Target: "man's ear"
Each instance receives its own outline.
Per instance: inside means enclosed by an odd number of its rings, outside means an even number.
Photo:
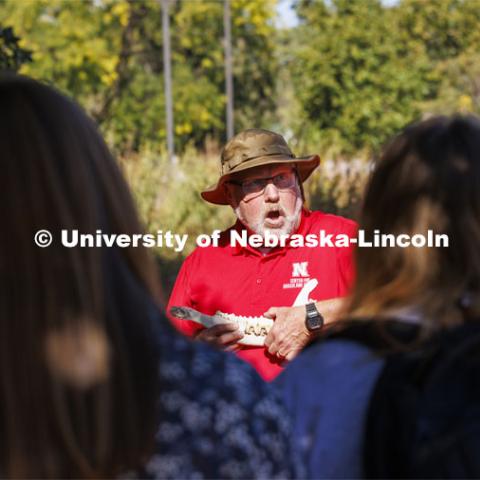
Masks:
[[[305,195],[303,183],[301,180],[297,167],[296,165],[294,169],[294,170],[297,181],[297,184],[301,194],[302,201],[305,202]]]
[[[297,180],[299,188],[301,195],[302,201],[305,202],[305,195],[304,188],[303,184],[298,175],[297,176]]]

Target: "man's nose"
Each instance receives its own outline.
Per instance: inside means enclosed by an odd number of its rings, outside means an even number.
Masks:
[[[266,185],[264,193],[264,200],[267,202],[277,202],[279,199],[279,192],[277,188],[273,183],[274,182],[270,182]]]

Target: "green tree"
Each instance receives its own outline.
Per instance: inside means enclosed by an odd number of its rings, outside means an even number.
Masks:
[[[361,150],[372,152],[406,124],[426,114],[462,111],[479,111],[480,91],[480,57],[478,50],[480,43],[480,0],[401,0],[389,7],[379,0],[299,0],[297,10],[302,24],[290,34],[290,45],[295,53],[292,63],[293,78],[298,98],[302,107],[305,130],[324,145],[340,153],[355,154]]]
[[[430,75],[430,63],[422,44],[403,36],[397,21],[396,9],[384,7],[379,0],[335,0],[331,2],[301,2],[297,8],[303,23],[297,30],[301,40],[294,69],[294,80],[307,120],[321,132],[321,139],[327,144],[336,144],[342,153],[353,153],[363,149],[370,151],[376,149],[389,137],[420,113],[418,102],[435,94],[436,77]]]
[[[1,5],[0,23],[7,21],[18,30],[27,47],[33,51],[35,62],[21,69],[24,73],[51,82],[80,101],[100,124],[111,143],[121,152],[162,146],[165,142],[161,10],[159,2],[152,0],[88,0],[75,2],[64,0],[38,0],[34,2],[19,2],[15,0],[4,0]],[[225,107],[223,53],[223,2],[181,0],[172,3],[171,22],[174,98],[177,150],[182,150],[189,142],[201,147],[208,137],[224,142],[224,113]],[[246,125],[259,124],[273,111],[275,104],[272,94],[275,77],[275,63],[271,53],[275,31],[273,23],[275,0],[232,0],[232,11],[236,114],[239,128]]]
[[[398,11],[399,21],[404,34],[425,46],[426,52],[440,81],[440,85],[436,97],[422,105],[422,110],[435,113],[473,112],[480,113],[480,31],[477,27],[480,23],[480,0],[431,0],[427,2],[421,2],[417,0],[404,0],[399,6]]]

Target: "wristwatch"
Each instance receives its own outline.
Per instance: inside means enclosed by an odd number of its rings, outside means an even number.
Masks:
[[[318,311],[316,307],[315,303],[311,302],[313,303],[306,304],[306,317],[305,321],[306,327],[310,332],[314,332],[319,330],[323,327],[324,323],[324,319],[322,315]]]

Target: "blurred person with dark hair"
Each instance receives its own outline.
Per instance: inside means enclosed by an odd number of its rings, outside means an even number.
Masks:
[[[479,351],[480,315],[480,120],[475,117],[438,117],[410,126],[387,147],[374,170],[367,189],[359,223],[367,238],[372,238],[376,230],[386,234],[426,235],[429,230],[449,237],[448,247],[360,248],[356,250],[356,280],[344,317],[350,321],[340,324],[327,340],[315,343],[293,362],[279,380],[288,404],[295,416],[294,436],[312,478],[358,478],[366,475],[370,478],[479,477],[478,452],[478,436],[479,416],[474,410],[478,404],[478,365],[465,355],[472,347]],[[372,465],[379,471],[365,470]],[[377,452],[371,452],[375,440]],[[466,424],[475,437],[467,433]],[[441,422],[449,423],[437,429]],[[389,409],[376,408],[380,404]]]
[[[63,478],[129,476],[168,478],[201,478],[292,477],[291,454],[288,442],[288,422],[279,400],[247,364],[200,344],[192,344],[176,333],[160,312],[154,299],[159,290],[153,263],[145,248],[66,248],[60,244],[61,230],[109,234],[137,234],[142,232],[132,198],[115,161],[95,127],[79,107],[53,89],[21,76],[5,76],[0,79],[0,150],[2,157],[2,187],[0,191],[0,217],[3,225],[0,240],[0,381],[0,470],[5,477]],[[45,249],[34,245],[34,234],[44,228],[53,234],[53,243]]]

